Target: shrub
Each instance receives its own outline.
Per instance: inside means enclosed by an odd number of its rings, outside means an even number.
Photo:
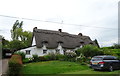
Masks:
[[[39,57],[40,61],[47,61],[47,59],[43,56],[41,56]]]
[[[9,61],[9,75],[12,76],[17,76],[19,73],[21,69],[22,65],[22,59],[20,55],[12,55],[12,56]]]
[[[46,61],[47,61],[51,60],[51,56],[49,55],[45,55],[44,57]]]
[[[75,61],[77,54],[75,52],[71,51],[66,51],[65,54],[65,60],[70,61]]]
[[[23,63],[29,63],[29,58],[25,58],[24,60],[23,58]]]
[[[56,54],[53,52],[49,53],[48,54],[44,56],[46,60],[56,60]]]
[[[80,56],[81,52],[81,51],[82,50],[78,49],[76,51],[75,49],[75,53],[78,55],[76,56]]]
[[[33,58],[25,58],[24,60],[23,58],[23,63],[28,63],[33,62]]]
[[[77,50],[76,51],[81,53],[86,57],[92,57],[98,55],[103,55],[104,54],[103,51],[101,51],[98,47],[91,45],[85,45],[84,47]]]
[[[112,48],[113,47],[115,49],[120,49],[120,44],[115,44],[117,43],[113,44]]]
[[[50,60],[56,60],[56,54],[53,52],[52,52],[47,55],[50,55]]]
[[[46,61],[53,60],[64,60],[65,56],[65,55],[54,53],[52,52],[44,56],[44,58]]]
[[[109,49],[106,48],[102,49],[104,53],[104,55],[115,55],[112,50],[113,49]]]
[[[23,52],[18,51],[18,52],[13,53],[16,55],[19,55],[23,58],[21,59],[25,59],[25,55],[27,55]]]
[[[33,61],[36,62],[40,61],[40,60],[37,54],[34,54],[33,57]]]
[[[56,60],[64,60],[65,56],[65,55],[60,54],[56,54]]]

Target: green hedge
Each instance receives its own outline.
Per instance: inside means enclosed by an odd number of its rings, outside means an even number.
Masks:
[[[27,55],[23,52],[18,51],[13,54],[15,55],[20,55],[22,58],[22,60],[25,59],[25,55]]]
[[[22,67],[22,59],[20,55],[12,55],[12,56],[9,61],[9,76],[17,76],[19,73]]]
[[[92,57],[98,55],[103,55],[105,53],[97,47],[93,45],[86,45],[84,46],[83,47],[83,48],[78,49],[75,51],[78,57],[81,53],[86,57]]]

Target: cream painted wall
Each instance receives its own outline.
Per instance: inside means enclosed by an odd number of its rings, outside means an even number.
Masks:
[[[31,50],[29,56],[27,53],[26,58],[29,58],[33,56],[31,55],[37,54],[39,56],[43,56],[51,52],[57,53],[56,52],[56,50],[54,49],[47,49],[45,45],[44,44],[42,48],[38,48],[35,46],[24,49],[22,49],[19,51],[26,53],[26,50]],[[60,50],[60,54],[64,54],[63,50],[64,50],[60,44],[58,44],[58,46],[59,47],[55,48]],[[46,49],[47,51],[47,53],[45,54],[43,54],[43,50]]]

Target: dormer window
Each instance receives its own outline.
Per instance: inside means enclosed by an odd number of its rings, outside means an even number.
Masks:
[[[30,51],[32,50],[26,50],[26,54],[29,55],[30,55]]]
[[[61,43],[59,44],[63,43],[63,41],[59,41],[56,43]]]
[[[42,43],[43,49],[47,49],[46,48],[48,44],[48,41],[43,40]]]
[[[42,44],[47,44],[49,42],[44,40],[43,39]]]
[[[43,51],[43,54],[46,54],[47,52],[47,50],[45,48]]]
[[[59,45],[63,44],[63,41],[59,41],[57,42],[58,44]]]
[[[60,54],[60,49],[56,49],[56,53],[59,54]]]
[[[93,45],[93,43],[91,41],[89,44]]]
[[[79,43],[84,44],[84,42],[82,41]]]

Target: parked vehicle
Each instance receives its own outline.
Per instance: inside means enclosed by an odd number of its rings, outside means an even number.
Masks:
[[[108,55],[104,55],[102,56],[96,56],[92,57],[91,61],[90,62],[90,67],[94,69],[95,70],[99,70],[97,69],[101,70],[105,70],[104,69],[111,71],[113,71],[115,69],[120,69],[120,60],[117,59],[117,57]]]

